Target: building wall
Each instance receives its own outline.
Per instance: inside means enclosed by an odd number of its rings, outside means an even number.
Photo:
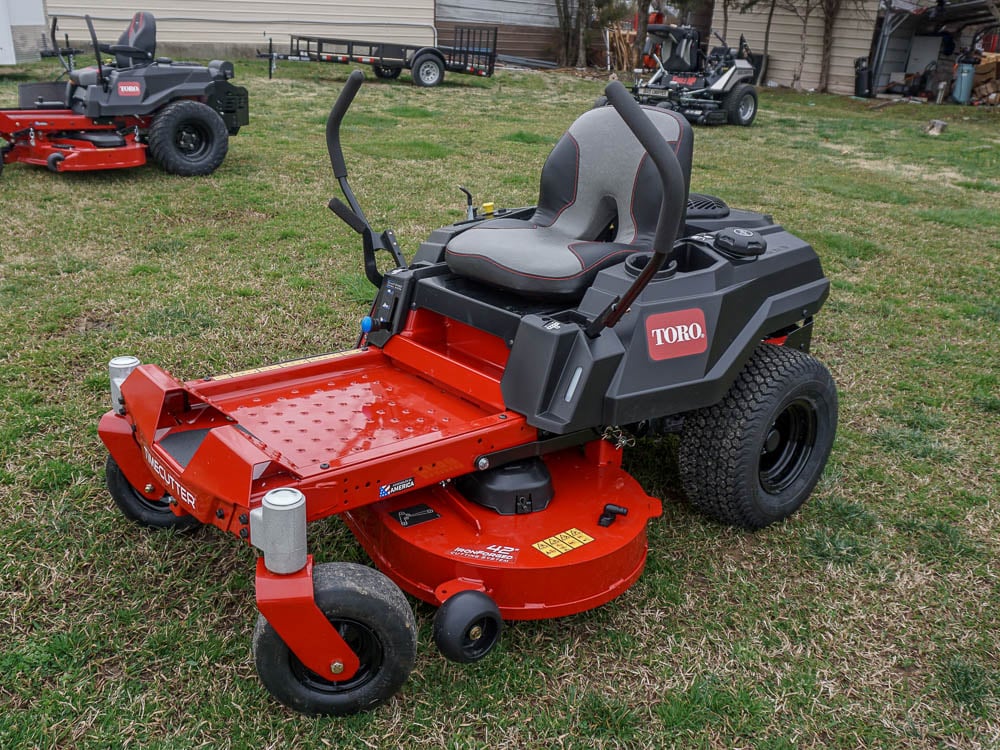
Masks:
[[[132,0],[46,0],[49,14],[60,16],[59,31],[67,31],[74,42],[90,42],[82,16],[88,13],[93,19],[101,41],[116,40],[136,10],[150,11],[157,20],[158,54],[196,53],[203,50],[212,55],[237,54],[265,47],[270,36],[279,49],[285,47],[289,34],[298,34],[423,45],[434,43],[434,0],[297,0],[278,2],[258,0],[144,0],[139,6]]]
[[[11,64],[40,60],[39,52],[44,46],[44,41],[47,31],[44,0],[0,0],[0,64]]]
[[[442,42],[447,43],[456,25],[486,25],[498,27],[497,52],[508,55],[554,61],[556,57],[558,18],[553,0],[436,0],[436,22]]]
[[[869,56],[879,0],[860,0],[856,3],[846,0],[835,25],[828,90],[834,93],[854,93],[854,59]],[[801,20],[788,10],[776,8],[772,19],[765,84],[772,82],[778,85],[791,86],[800,60],[803,25]],[[726,36],[731,46],[735,46],[740,34],[744,34],[754,53],[763,53],[768,6],[765,2],[764,7],[740,14],[730,9]],[[806,56],[799,87],[813,90],[819,83],[823,20],[817,9],[811,14],[805,28]],[[713,29],[723,30],[722,1],[716,3],[713,19]]]

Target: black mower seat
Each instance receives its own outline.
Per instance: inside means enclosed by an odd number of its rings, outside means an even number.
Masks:
[[[148,12],[136,12],[128,28],[119,38],[117,45],[133,48],[137,52],[116,52],[116,66],[120,69],[134,67],[138,65],[147,64],[155,58],[156,44],[156,25],[154,15]]]
[[[529,220],[499,218],[475,226],[451,239],[444,252],[449,268],[458,275],[531,296],[579,297],[589,287],[599,270],[624,260],[632,252],[649,251],[656,227],[662,189],[655,166],[615,110],[611,106],[592,109],[577,119],[556,145],[543,165],[538,206]],[[685,193],[690,180],[693,137],[689,123],[674,111],[646,107],[642,108],[678,156],[685,178]],[[687,195],[670,195],[666,199],[684,202]]]
[[[155,58],[156,40],[156,28],[154,15],[147,12],[136,12],[128,28],[121,34],[116,45],[110,47],[103,44],[99,45],[102,51],[114,51],[115,56],[115,67],[120,70],[149,64]],[[69,75],[70,81],[77,86],[86,87],[101,83],[98,69],[95,65],[71,71]],[[128,47],[129,52],[115,51],[115,47]]]

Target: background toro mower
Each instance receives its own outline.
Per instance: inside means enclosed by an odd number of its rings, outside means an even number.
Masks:
[[[57,47],[55,18],[52,27],[53,53],[60,58],[69,80],[19,86],[19,109],[0,109],[0,138],[2,142],[2,163],[21,162],[46,166],[53,172],[110,169],[141,166],[149,155],[169,173],[188,176],[211,174],[223,161],[228,149],[228,138],[249,122],[247,89],[232,85],[233,64],[214,60],[207,67],[155,57],[156,35],[154,16],[137,12],[116,45],[99,43],[90,16],[85,17],[98,64],[74,70],[71,60],[82,51]],[[104,53],[115,56],[112,64],[101,61]]]
[[[719,36],[722,47],[715,47],[707,57],[702,51],[700,33],[693,27],[651,24],[648,28],[645,59],[653,61],[654,73],[647,79],[641,78],[643,70],[637,70],[632,92],[639,102],[681,112],[690,122],[714,124],[727,123],[748,126],[755,120],[758,106],[757,95],[752,83],[755,73],[751,60],[751,52],[745,38],[741,35],[738,48],[733,49]]]
[[[554,148],[543,168],[538,206],[469,219],[434,231],[406,265],[392,231],[375,232],[350,188],[339,136],[341,122],[365,76],[351,74],[327,120],[327,141],[333,168],[347,202],[332,198],[329,208],[361,235],[366,275],[379,289],[357,348],[184,383],[133,356],[110,361],[112,409],[100,419],[99,433],[110,454],[105,472],[112,498],[127,517],[149,527],[183,529],[212,524],[257,547],[255,662],[264,685],[281,703],[307,714],[345,714],[372,707],[393,695],[407,679],[416,655],[416,622],[403,592],[437,607],[432,636],[443,655],[461,663],[481,659],[498,643],[504,620],[532,620],[573,614],[604,604],[625,591],[641,575],[647,555],[646,523],[662,509],[622,467],[622,451],[636,436],[680,433],[678,462],[689,501],[721,522],[752,529],[783,520],[809,497],[825,465],[836,430],[838,396],[827,369],[807,353],[814,317],[830,288],[813,249],[765,215],[732,209],[716,198],[689,195],[692,128],[677,112],[639,106],[617,81],[606,89],[612,105],[582,114]],[[379,570],[348,563],[314,563],[307,546],[306,522],[337,514],[344,520]],[[376,261],[380,249],[392,256],[394,267],[383,275]]]

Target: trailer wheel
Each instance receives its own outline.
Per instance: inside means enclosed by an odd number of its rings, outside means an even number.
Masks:
[[[434,615],[433,634],[435,642],[442,654],[450,660],[462,663],[470,663],[486,657],[499,640],[503,625],[499,609],[491,597],[481,591],[470,590],[457,593],[446,600]]]
[[[184,176],[210,175],[223,162],[228,150],[228,131],[222,117],[208,105],[190,100],[179,100],[169,104],[155,116],[148,134],[149,155],[169,173]]]
[[[439,85],[443,80],[445,72],[443,62],[436,55],[429,53],[424,53],[415,60],[412,67],[413,80],[416,85],[424,87],[433,87]]]
[[[398,78],[401,72],[401,68],[397,67],[384,66],[377,64],[373,64],[372,67],[373,72],[376,78],[387,80],[392,80]]]
[[[745,126],[750,126],[755,119],[758,109],[758,99],[756,91],[753,86],[746,84],[739,84],[726,95],[723,101],[723,108],[726,112],[730,124]]]
[[[685,418],[678,450],[678,460],[683,488],[694,506],[720,522],[755,530],[789,517],[809,497],[823,471],[833,443],[837,421],[837,388],[828,370],[818,360],[800,351],[766,344],[758,347],[721,402],[693,412]]]
[[[359,658],[361,666],[354,676],[342,681],[330,681],[304,666],[262,615],[258,619],[253,636],[253,650],[257,671],[265,687],[279,702],[301,713],[312,715],[347,715],[372,708],[393,696],[406,680],[414,664],[416,652],[416,621],[405,597],[396,585],[376,570],[352,563],[328,563],[315,566],[313,572],[315,602]]]
[[[171,511],[169,503],[169,494],[158,500],[150,500],[138,492],[129,482],[114,459],[109,455],[106,464],[106,483],[111,497],[126,518],[143,526],[154,529],[172,529],[178,532],[190,531],[201,526],[201,522],[193,515],[178,516]]]

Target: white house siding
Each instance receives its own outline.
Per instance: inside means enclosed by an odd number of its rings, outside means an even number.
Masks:
[[[550,60],[556,60],[558,18],[553,0],[437,0],[436,21],[441,39],[445,43],[450,39],[456,26],[481,25],[498,27],[497,49],[500,54]]]
[[[437,19],[445,21],[498,25],[558,28],[558,18],[553,0],[437,0]]]
[[[871,46],[878,0],[860,0],[856,3],[846,0],[835,25],[828,90],[835,93],[854,93],[854,58],[868,56]],[[772,21],[765,81],[787,86],[791,85],[800,60],[802,24],[798,17],[786,10],[776,8]],[[766,2],[761,8],[743,14],[729,11],[727,39],[734,47],[741,33],[745,35],[752,50],[757,53],[763,53],[768,8]],[[807,52],[799,86],[806,89],[816,88],[819,84],[823,20],[817,9],[810,17],[806,29]],[[716,2],[712,28],[721,31],[723,27],[722,2]]]
[[[48,14],[60,16],[59,30],[68,32],[74,41],[90,40],[82,17],[88,13],[93,19],[101,41],[117,39],[136,10],[150,11],[156,18],[158,49],[170,54],[175,49],[211,48],[217,50],[264,47],[271,36],[279,47],[286,45],[289,34],[297,34],[423,45],[434,43],[434,0],[353,0],[332,2],[320,0],[290,0],[286,2],[264,2],[260,0],[145,0],[137,5],[134,1],[110,0],[47,0]]]

